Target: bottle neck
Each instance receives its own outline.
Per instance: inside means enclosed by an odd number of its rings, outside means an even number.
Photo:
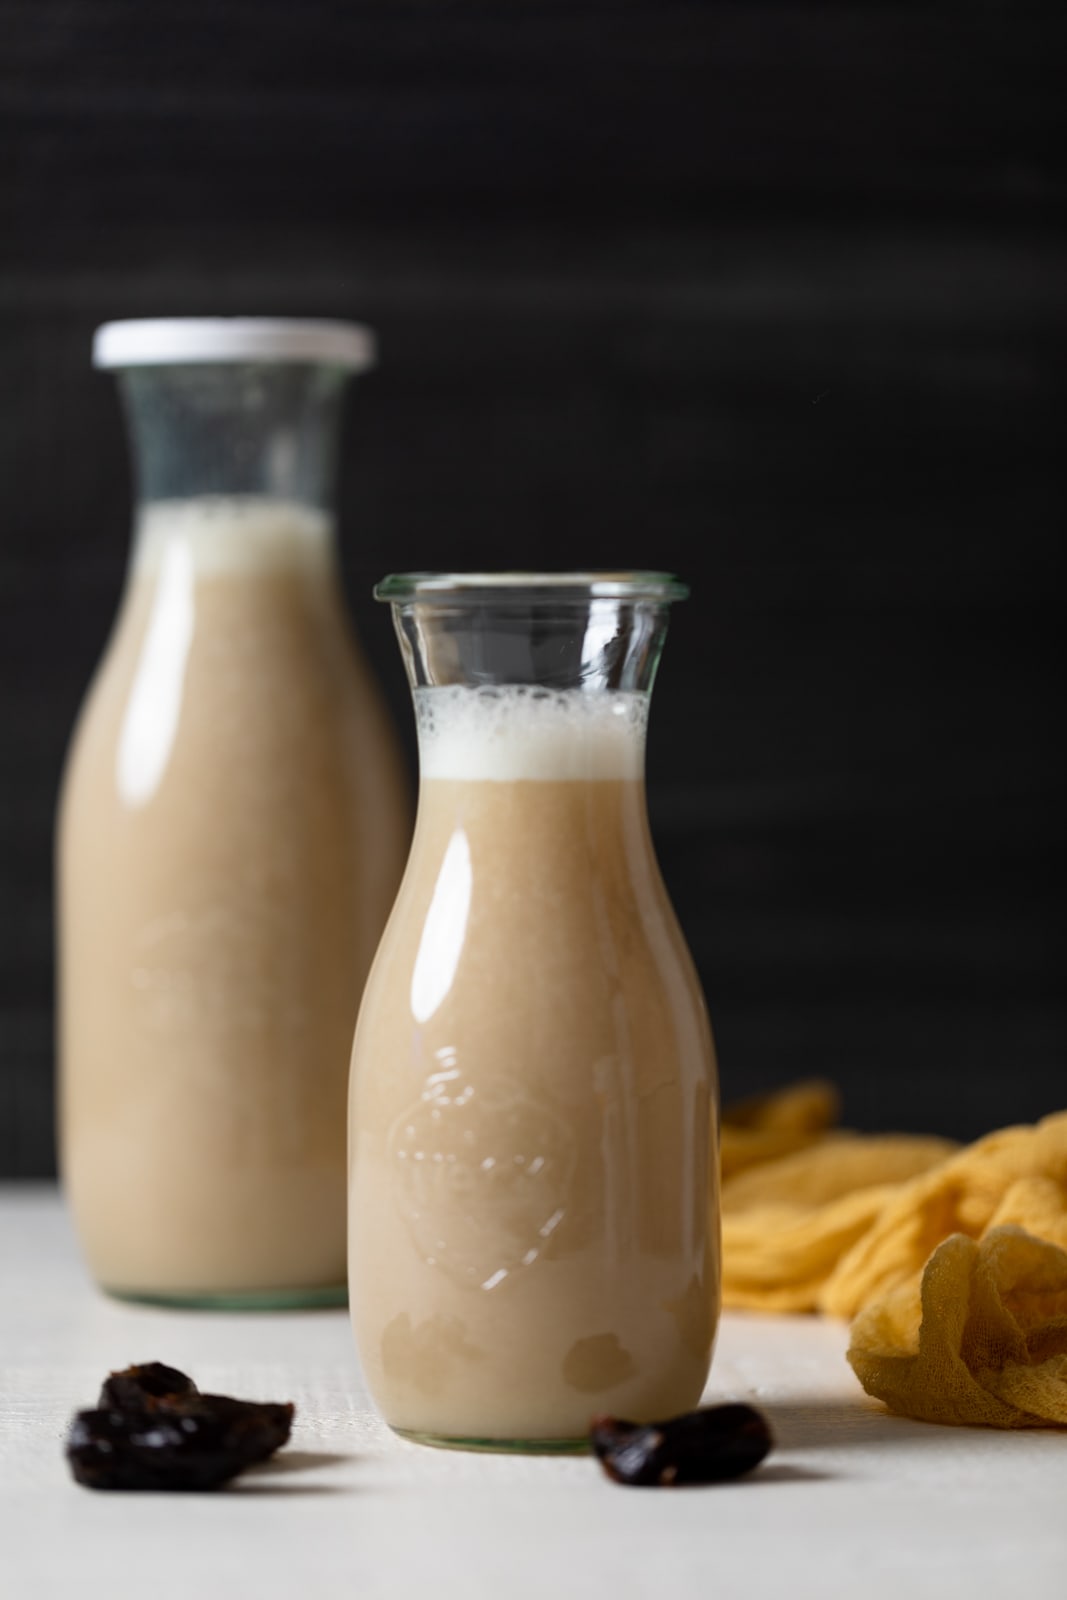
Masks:
[[[614,692],[650,695],[667,631],[668,602],[645,594],[598,595],[595,584],[581,579],[569,584],[564,574],[557,581],[560,594],[554,595],[535,579],[518,574],[506,581],[481,576],[467,580],[469,593],[457,587],[430,597],[402,597],[392,601],[394,622],[411,689],[448,687],[485,693],[488,706],[505,690],[533,707],[556,695],[588,697]],[[388,599],[384,585],[375,592]]]
[[[294,503],[323,511],[332,511],[340,410],[345,373],[333,367],[280,363],[207,363],[126,368],[119,377],[132,448],[138,502],[180,501],[201,497],[256,497]]]
[[[331,366],[280,363],[200,363],[128,368],[119,374],[132,449],[137,502],[131,570],[135,574],[158,571],[169,549],[180,547],[191,567],[201,574],[291,570],[334,573],[334,483],[344,372]]]
[[[623,780],[642,783],[650,695],[667,628],[668,603],[646,594],[625,592],[623,583],[604,585],[624,593],[598,595],[595,580],[516,576],[470,575],[436,595],[395,600],[394,619],[415,701],[422,778],[497,782]]]

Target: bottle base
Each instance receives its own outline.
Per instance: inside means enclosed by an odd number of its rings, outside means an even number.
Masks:
[[[392,1431],[407,1441],[435,1448],[487,1453],[564,1455],[586,1454],[590,1447],[589,1437],[563,1438],[495,1438],[475,1436],[449,1436],[392,1426]]]
[[[144,1291],[101,1285],[107,1295],[122,1302],[176,1309],[219,1311],[259,1312],[324,1309],[348,1306],[348,1292],[346,1283],[333,1286],[242,1291]]]

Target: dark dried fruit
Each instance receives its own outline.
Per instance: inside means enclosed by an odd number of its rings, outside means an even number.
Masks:
[[[194,1383],[179,1371],[155,1363],[111,1374],[103,1385],[98,1409],[76,1413],[68,1434],[66,1452],[74,1478],[85,1486],[102,1489],[197,1490],[218,1487],[254,1463],[264,1460],[289,1439],[294,1409],[291,1404],[258,1403],[199,1393]]]
[[[627,1485],[664,1487],[723,1482],[742,1476],[760,1463],[772,1448],[773,1439],[766,1419],[754,1408],[740,1403],[699,1410],[657,1423],[639,1424],[606,1416],[595,1417],[590,1424],[592,1446],[609,1477]]]
[[[142,1409],[150,1400],[197,1393],[197,1387],[187,1375],[162,1363],[155,1362],[130,1367],[110,1374],[103,1384],[97,1404],[98,1408],[123,1411]]]

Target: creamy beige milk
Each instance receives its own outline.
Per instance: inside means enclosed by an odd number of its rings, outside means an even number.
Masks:
[[[356,1034],[350,1102],[350,1283],[357,1340],[369,1386],[388,1421],[400,1429],[444,1437],[532,1441],[583,1436],[595,1411],[648,1420],[696,1405],[705,1383],[718,1313],[718,1213],[713,1050],[700,988],[654,860],[643,788],[644,696],[456,689],[417,690],[422,778],[416,833],[407,872],[368,984]]]
[[[388,731],[347,624],[335,582],[328,525],[319,515],[282,502],[220,499],[154,504],[142,516],[128,588],[112,642],[79,722],[62,794],[59,836],[61,1160],[76,1224],[95,1276],[113,1291],[167,1295],[266,1293],[343,1285],[345,1269],[345,1098],[351,1036],[362,985],[400,875],[407,835],[407,804]]]

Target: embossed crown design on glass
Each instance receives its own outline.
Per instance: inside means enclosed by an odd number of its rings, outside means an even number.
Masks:
[[[393,1428],[426,1442],[498,1449],[569,1449],[585,1441],[591,1414],[606,1411],[646,1421],[696,1404],[707,1376],[719,1302],[715,1062],[700,987],[656,865],[645,807],[644,754],[649,698],[672,603],[687,592],[673,577],[649,572],[587,574],[414,574],[387,578],[375,593],[390,604],[413,693],[420,753],[420,808],[408,867],[365,992],[354,1044],[350,1098],[350,1287],[356,1336],[371,1392]]]

